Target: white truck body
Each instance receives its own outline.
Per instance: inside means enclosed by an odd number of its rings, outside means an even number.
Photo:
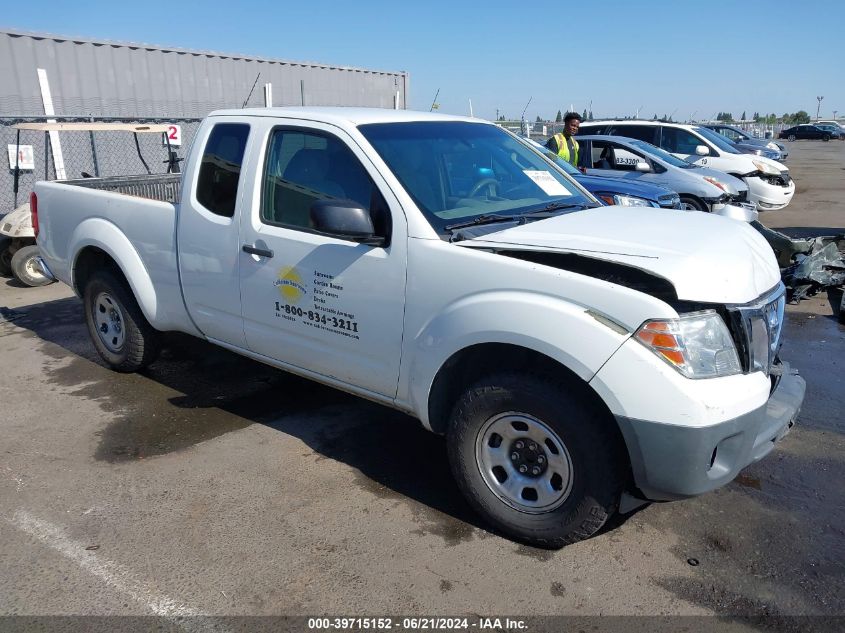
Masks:
[[[85,298],[93,340],[111,327],[96,310],[110,295],[87,288],[104,265],[125,282],[148,324],[158,331],[183,331],[269,364],[407,411],[436,433],[447,433],[457,481],[475,507],[499,528],[520,539],[559,545],[583,538],[596,530],[532,526],[567,507],[591,477],[580,471],[577,447],[547,453],[550,471],[568,472],[570,491],[543,468],[544,487],[535,486],[506,464],[506,483],[496,481],[495,452],[471,434],[478,472],[461,475],[458,395],[491,372],[545,367],[603,412],[607,432],[619,439],[617,494],[602,507],[612,515],[622,495],[661,500],[700,494],[730,481],[745,465],[765,455],[792,425],[804,394],[803,381],[782,365],[749,366],[720,377],[689,379],[635,336],[652,320],[676,321],[684,310],[720,310],[738,341],[750,310],[768,317],[764,332],[773,364],[781,332],[783,290],[775,257],[765,240],[747,225],[708,214],[646,208],[600,207],[490,227],[488,231],[450,240],[433,224],[419,191],[384,161],[392,156],[369,135],[367,126],[462,125],[496,137],[495,126],[477,120],[402,111],[331,108],[284,108],[215,112],[201,125],[183,172],[180,204],[55,183],[37,183],[35,191],[41,252],[45,269]],[[278,158],[272,139],[302,133],[341,144],[363,168],[390,213],[384,243],[376,244],[266,221],[267,196],[280,196],[282,177],[269,175]],[[201,184],[213,131],[225,123],[248,126],[233,213],[227,218],[208,210]],[[502,176],[482,167],[482,177],[458,203],[501,209],[507,200],[491,193],[477,201],[477,193]],[[545,191],[561,192],[570,178],[533,153],[549,174],[522,170]],[[526,412],[531,432],[555,427]],[[522,439],[510,457],[523,468]],[[573,199],[576,185],[559,199]],[[110,342],[124,341],[118,330]],[[562,440],[550,435],[549,447]]]

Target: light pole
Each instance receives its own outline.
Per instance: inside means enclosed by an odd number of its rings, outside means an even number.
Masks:
[[[820,106],[822,101],[824,98],[824,96],[817,96],[818,105],[817,108],[817,114],[816,119],[818,122],[819,118]]]
[[[833,110],[833,119],[835,123],[837,120],[836,116],[838,111],[837,110]]]

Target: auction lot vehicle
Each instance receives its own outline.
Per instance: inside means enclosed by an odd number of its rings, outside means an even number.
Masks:
[[[642,140],[657,146],[678,157],[698,165],[715,169],[744,180],[749,188],[749,202],[755,204],[759,210],[773,210],[786,207],[794,196],[795,186],[786,167],[782,164],[764,157],[745,154],[719,134],[701,126],[651,121],[605,121],[601,122],[586,122],[581,125],[579,132],[584,135],[607,135],[622,136]]]
[[[743,467],[765,456],[791,428],[804,397],[804,381],[779,360],[785,294],[771,247],[749,225],[708,214],[599,205],[542,155],[490,122],[435,114],[356,108],[280,108],[215,112],[201,124],[185,166],[179,204],[55,182],[36,183],[31,205],[44,272],[68,284],[82,297],[89,332],[101,357],[117,371],[134,371],[155,360],[161,330],[190,333],[244,355],[408,412],[433,432],[444,434],[452,471],[468,502],[496,528],[517,539],[554,548],[591,536],[616,512],[642,499],[671,500],[705,493],[731,481]]]
[[[733,143],[737,148],[746,153],[750,153],[763,156],[779,162],[785,162],[788,156],[788,151],[784,145],[768,139],[757,138],[744,131],[737,127],[725,124],[703,124],[700,126],[709,129],[723,136]]]
[[[678,192],[683,209],[703,211],[718,211],[726,205],[744,204],[748,197],[748,187],[743,181],[718,170],[698,166],[683,160],[647,142],[622,137],[589,136],[579,137],[581,147],[580,160],[591,174],[659,184]]]
[[[519,137],[521,141],[541,152],[596,198],[608,205],[613,205],[633,207],[648,206],[660,208],[682,209],[679,195],[668,188],[650,183],[623,180],[598,176],[586,175],[546,147],[529,138]]]
[[[828,141],[832,138],[838,139],[841,135],[837,130],[829,129],[823,129],[815,125],[809,124],[802,124],[785,129],[779,133],[779,138],[791,141],[800,140],[819,140]]]

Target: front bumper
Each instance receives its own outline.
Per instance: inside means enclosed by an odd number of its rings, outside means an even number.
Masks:
[[[771,184],[762,178],[758,177],[750,177],[746,179],[749,189],[749,202],[755,204],[760,211],[781,209],[787,206],[790,202],[795,192],[795,184],[792,180],[785,186]]]
[[[806,386],[805,381],[786,364],[782,364],[782,374],[765,405],[744,415],[704,427],[679,426],[616,416],[630,455],[635,487],[644,498],[656,501],[674,500],[703,494],[729,483],[746,466],[766,456],[794,425],[804,398]]]

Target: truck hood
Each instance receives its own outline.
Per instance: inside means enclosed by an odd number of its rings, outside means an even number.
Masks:
[[[646,271],[665,279],[673,285],[679,299],[712,303],[748,303],[775,287],[781,278],[773,251],[763,237],[747,224],[701,212],[685,212],[643,207],[634,209],[617,206],[607,206],[557,216],[457,242],[459,246],[499,250],[573,253],[584,257],[619,263]]]

